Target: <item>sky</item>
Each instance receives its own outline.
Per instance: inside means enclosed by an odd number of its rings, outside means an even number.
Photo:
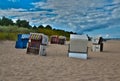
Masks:
[[[2,17],[4,16],[11,19],[15,22],[18,19],[25,20],[29,21],[30,25],[34,26],[35,24],[36,26],[43,25],[51,25],[53,28],[60,29],[67,31],[71,31],[75,32],[79,34],[87,34],[90,36],[101,36],[105,38],[120,38],[120,0],[0,0],[0,17]]]

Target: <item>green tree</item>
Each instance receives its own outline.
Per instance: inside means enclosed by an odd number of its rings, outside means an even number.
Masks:
[[[3,16],[1,20],[0,18],[0,25],[4,26],[13,25],[14,25],[13,21],[12,20],[7,18],[4,16]]]
[[[44,26],[43,25],[39,25],[38,28],[44,28]]]
[[[19,18],[16,22],[16,25],[19,27],[23,27],[27,28],[31,27],[29,24],[29,22],[25,20],[21,20]]]
[[[53,30],[51,29],[53,28],[49,25],[48,25],[44,28],[49,29]]]
[[[2,20],[0,18],[0,25],[2,25]]]
[[[36,31],[37,28],[34,24],[33,29],[35,29]]]
[[[19,28],[21,25],[20,20],[19,18],[16,22],[16,24]]]

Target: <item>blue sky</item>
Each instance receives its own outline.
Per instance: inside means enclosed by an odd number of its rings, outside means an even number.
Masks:
[[[45,25],[49,24],[49,25],[53,26],[53,28],[76,32],[80,34],[83,33],[83,34],[87,34],[91,36],[101,36],[105,38],[120,38],[120,0],[0,0],[0,17],[5,16],[12,19],[14,21],[16,21],[18,19],[24,19],[30,22],[30,25]]]

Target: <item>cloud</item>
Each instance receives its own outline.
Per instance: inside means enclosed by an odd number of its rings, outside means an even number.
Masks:
[[[23,5],[26,6],[30,5],[32,6],[25,8],[27,7],[17,8],[10,8],[6,10],[4,9],[3,11],[1,8],[0,13],[1,11],[0,16],[4,16],[11,17],[14,19],[18,19],[17,18],[21,19],[25,19],[29,21],[30,21],[31,25],[35,25],[48,24],[52,25],[55,28],[57,28],[72,31],[79,33],[91,32],[97,30],[99,30],[107,28],[113,28],[116,26],[120,26],[120,0],[83,0],[37,0],[34,2],[30,2],[33,0],[30,0],[29,3],[25,2],[28,5]],[[8,0],[13,2],[18,1],[22,2],[19,0]],[[107,34],[106,32],[105,36]]]
[[[76,28],[75,30],[74,28],[75,32],[79,25],[79,29],[83,28],[83,27],[85,28],[87,26],[96,24],[100,23],[104,24],[103,23],[105,22],[102,23],[102,19],[104,21],[111,17],[109,17],[111,12],[107,11],[109,10],[103,11],[102,10],[106,10],[103,8],[108,7],[104,5],[105,3],[109,3],[107,2],[105,2],[105,0],[99,1],[99,2],[94,0],[90,1],[88,0],[84,1],[80,0],[69,0],[69,2],[64,0],[57,1],[55,0],[48,0],[46,4],[45,2],[43,7],[40,3],[36,5],[39,6],[42,8],[48,9],[52,9],[56,11],[52,11],[56,14],[58,14],[58,16],[56,16],[54,21],[57,23],[64,23],[68,26]],[[98,25],[96,28],[97,30]],[[90,28],[89,26],[88,30]],[[103,3],[104,1],[104,4]],[[100,9],[101,8],[101,11]]]
[[[111,35],[108,34],[106,34],[105,37],[107,38]]]
[[[21,0],[7,0],[10,2],[19,2]]]

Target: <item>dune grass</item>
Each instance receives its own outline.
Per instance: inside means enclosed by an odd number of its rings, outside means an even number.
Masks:
[[[0,40],[16,40],[17,38],[17,33],[9,33],[5,32],[7,33],[4,32],[0,32]]]
[[[44,28],[36,28],[38,29],[29,28],[14,26],[0,26],[0,40],[16,40],[17,38],[17,34],[29,34],[30,32],[43,33],[49,36],[48,37],[52,36],[50,35],[56,35],[60,36],[60,35],[68,37],[67,38],[67,40],[69,40],[70,32],[65,31],[61,30],[57,30]]]
[[[0,26],[0,40],[16,40],[17,38],[17,34],[22,33],[29,33],[33,30],[26,28],[20,27],[20,28],[16,26]]]

